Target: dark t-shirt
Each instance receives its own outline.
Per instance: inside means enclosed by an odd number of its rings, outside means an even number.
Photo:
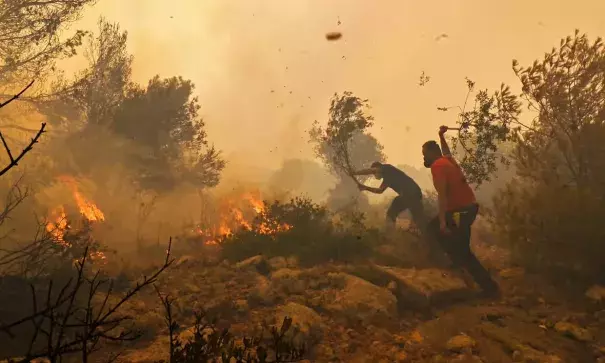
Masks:
[[[382,171],[383,183],[403,197],[410,198],[422,198],[422,193],[421,189],[415,181],[402,171],[389,164],[383,164],[381,169]]]

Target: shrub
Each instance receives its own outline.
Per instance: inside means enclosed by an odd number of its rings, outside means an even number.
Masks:
[[[370,233],[360,226],[359,220],[350,225],[342,221],[336,222],[333,215],[324,207],[316,204],[306,198],[295,198],[286,203],[275,201],[271,203],[265,202],[266,209],[255,218],[250,228],[243,229],[228,237],[223,242],[223,253],[225,258],[236,261],[261,254],[269,257],[278,256],[297,256],[301,264],[310,265],[329,260],[348,261],[360,257],[366,258],[371,250],[369,241]]]
[[[532,269],[546,272],[552,276],[561,276],[560,272],[572,277],[592,280],[596,276],[603,276],[605,266],[602,262],[602,252],[605,248],[605,231],[602,227],[602,221],[605,217],[605,211],[601,200],[588,191],[570,187],[566,188],[549,185],[530,186],[518,184],[510,184],[495,200],[494,206],[495,229],[511,248],[513,261]]]
[[[248,363],[266,363],[295,362],[300,361],[306,352],[305,344],[299,345],[294,343],[297,333],[296,331],[291,332],[292,318],[285,317],[280,328],[271,327],[267,335],[264,331],[252,338],[246,337],[237,340],[227,329],[217,329],[215,321],[209,320],[204,312],[196,312],[194,325],[191,330],[191,336],[184,340],[178,334],[180,327],[173,314],[173,303],[176,301],[168,296],[162,296],[157,288],[155,289],[163,305],[165,314],[165,321],[169,334],[169,363],[225,362]],[[167,363],[164,359],[156,363]]]

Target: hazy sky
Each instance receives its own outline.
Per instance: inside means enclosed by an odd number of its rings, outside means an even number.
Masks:
[[[165,78],[178,74],[196,83],[210,139],[230,158],[261,166],[277,167],[284,158],[313,156],[305,133],[314,120],[325,121],[331,94],[349,90],[370,101],[376,121],[373,133],[384,146],[389,163],[421,166],[421,143],[435,137],[439,124],[454,124],[455,114],[436,111],[437,106],[462,104],[466,92],[464,78],[468,76],[481,88],[496,88],[503,81],[518,89],[510,64],[514,57],[524,66],[540,57],[577,28],[593,37],[605,35],[605,0],[424,0],[101,0],[84,17],[78,27],[93,30],[100,15],[120,24],[129,34],[129,47],[135,57],[134,78],[143,84],[156,73]],[[336,30],[344,34],[339,42],[326,42],[324,33]],[[422,71],[432,78],[423,88],[418,85]]]

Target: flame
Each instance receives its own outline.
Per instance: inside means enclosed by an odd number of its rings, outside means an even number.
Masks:
[[[105,217],[103,213],[93,202],[88,200],[81,194],[79,190],[77,181],[73,177],[64,175],[57,178],[67,185],[71,190],[75,201],[78,207],[81,214],[89,221],[104,221]]]
[[[102,211],[91,201],[86,199],[79,190],[76,180],[70,176],[61,176],[57,178],[71,189],[73,197],[81,215],[89,221],[92,222],[104,221],[105,217]],[[64,206],[60,205],[51,211],[47,219],[46,230],[54,241],[58,244],[66,248],[71,247],[70,243],[64,240],[64,236],[68,228],[67,217]],[[89,258],[93,261],[102,261],[106,259],[106,255],[100,251],[90,252]],[[75,262],[82,260],[78,258]]]
[[[105,217],[101,210],[92,202],[87,200],[76,190],[74,190],[73,195],[80,212],[87,220],[92,221],[104,221]]]
[[[219,205],[219,220],[216,227],[203,230],[198,228],[198,233],[206,238],[205,244],[210,245],[218,245],[221,239],[233,234],[234,231],[242,229],[253,230],[254,228],[250,221],[256,216],[266,211],[265,205],[262,200],[259,192],[246,192],[241,194],[236,198],[223,200]],[[255,227],[255,232],[260,234],[271,235],[291,229],[293,227],[287,224],[270,223],[264,222]],[[253,214],[249,219],[245,217],[251,213],[245,213],[246,209]]]
[[[46,225],[46,230],[55,241],[60,245],[65,247],[69,247],[69,243],[64,240],[64,236],[68,226],[67,223],[67,217],[63,206],[59,206],[52,211],[51,212],[48,219],[49,220]]]

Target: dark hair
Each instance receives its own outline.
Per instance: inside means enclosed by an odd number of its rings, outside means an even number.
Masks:
[[[371,168],[381,168],[383,164],[377,161],[375,163],[374,161],[371,165]]]
[[[437,153],[442,154],[441,148],[440,147],[436,141],[432,140],[425,142],[422,147],[428,151],[431,151]]]

